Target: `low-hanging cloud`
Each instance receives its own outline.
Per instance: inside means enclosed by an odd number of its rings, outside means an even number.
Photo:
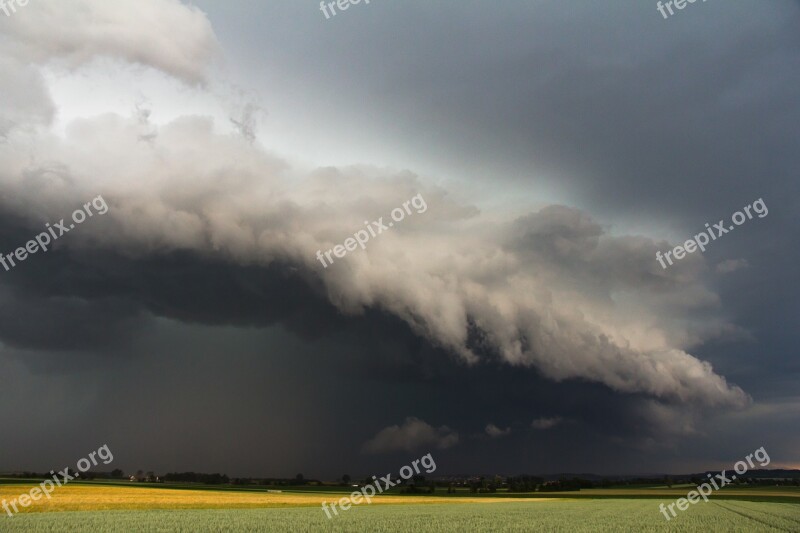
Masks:
[[[458,434],[445,425],[437,428],[415,417],[408,417],[402,425],[392,425],[381,430],[371,439],[365,443],[362,448],[364,452],[374,454],[401,451],[411,452],[422,448],[431,447],[438,449],[447,449],[457,444],[459,440]]]
[[[485,432],[489,437],[494,438],[499,438],[507,436],[511,433],[511,428],[509,427],[502,429],[490,422],[485,428]]]
[[[564,420],[560,417],[556,416],[554,417],[541,417],[536,419],[531,422],[531,427],[538,430],[545,430],[550,429],[560,424]]]
[[[250,125],[237,136],[219,134],[211,118],[186,116],[162,126],[143,125],[139,117],[107,115],[73,121],[63,138],[35,127],[52,117],[52,106],[35,72],[12,82],[43,94],[6,125],[6,143],[0,143],[0,207],[5,215],[32,222],[62,217],[86,198],[102,194],[111,208],[101,224],[89,225],[63,245],[78,250],[104,249],[136,258],[171,252],[189,252],[238,266],[282,265],[302,272],[344,314],[355,316],[373,308],[404,319],[414,332],[472,364],[492,360],[536,369],[552,380],[579,379],[598,382],[620,392],[645,394],[669,402],[694,402],[706,406],[745,406],[750,398],[687,350],[729,326],[715,317],[717,297],[701,283],[702,261],[687,261],[683,268],[663,271],[652,258],[661,244],[642,236],[614,236],[581,210],[554,205],[507,220],[488,219],[476,207],[455,202],[445,189],[429,185],[410,172],[367,167],[323,168],[304,176],[254,142]],[[40,64],[56,58],[79,64],[109,53],[127,61],[148,65],[192,84],[202,80],[216,41],[203,14],[172,0],[145,1],[139,13],[126,1],[127,12],[140,21],[153,8],[167,17],[122,40],[113,32],[96,32],[87,38],[93,21],[127,13],[94,0],[52,3],[25,14],[56,20],[76,18],[77,37],[61,29],[44,39],[27,18],[19,16],[4,22],[15,47]],[[314,252],[330,248],[369,220],[386,215],[403,200],[422,193],[429,206],[425,217],[409,218],[374,242],[367,253],[354,254],[326,270],[319,268]],[[372,440],[382,442],[418,433],[452,444],[458,437],[409,418],[403,426],[388,427]],[[90,44],[70,49],[71,39]],[[115,23],[128,27],[132,22],[114,18]]]

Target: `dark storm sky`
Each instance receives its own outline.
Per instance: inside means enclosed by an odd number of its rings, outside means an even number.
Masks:
[[[797,251],[800,160],[800,3],[790,0],[697,2],[665,21],[650,1],[363,2],[327,21],[314,2],[41,1],[0,20],[0,248],[5,255],[100,194],[110,210],[82,224],[46,253],[37,253],[0,277],[0,470],[64,468],[107,442],[121,469],[221,471],[234,475],[332,477],[390,472],[431,451],[440,474],[592,472],[601,473],[675,472],[729,465],[764,445],[776,466],[800,467]],[[314,257],[419,193],[428,207],[325,270]],[[770,210],[665,271],[654,257],[760,198]]]

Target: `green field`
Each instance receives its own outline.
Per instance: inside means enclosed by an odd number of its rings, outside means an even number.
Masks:
[[[509,493],[475,494],[463,491],[456,494],[416,495],[396,494],[376,496],[371,505],[358,505],[329,520],[319,505],[324,501],[336,501],[351,490],[345,487],[320,487],[315,490],[300,490],[290,486],[278,491],[265,488],[215,487],[203,485],[149,485],[121,482],[76,482],[57,489],[50,500],[40,499],[11,518],[0,512],[0,531],[50,532],[63,531],[143,531],[359,531],[391,532],[498,531],[690,531],[780,531],[789,532],[800,531],[800,489],[793,487],[759,487],[723,489],[715,493],[709,502],[698,502],[668,522],[659,511],[659,503],[668,504],[686,495],[687,487],[672,487],[593,489],[556,493]],[[32,481],[0,480],[0,499],[13,500],[33,486]]]
[[[658,512],[656,502],[646,500],[590,500],[582,501],[563,500],[555,501],[479,504],[443,504],[357,507],[329,521],[319,508],[239,510],[131,511],[43,513],[23,515],[0,521],[0,530],[26,532],[84,531],[143,532],[168,531],[304,531],[369,532],[532,531],[677,531],[747,532],[760,531],[800,531],[800,507],[793,504],[729,501],[712,502],[694,506],[669,523]]]

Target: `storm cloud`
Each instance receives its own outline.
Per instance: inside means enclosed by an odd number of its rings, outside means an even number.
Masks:
[[[681,262],[680,268],[661,269],[654,254],[678,243],[657,234],[613,227],[603,219],[612,200],[599,201],[598,213],[568,202],[536,201],[499,210],[468,200],[459,188],[414,169],[414,160],[400,167],[353,162],[348,165],[302,165],[272,146],[258,131],[259,102],[246,102],[240,115],[228,117],[234,132],[210,114],[189,114],[153,122],[149,109],[92,114],[70,121],[61,132],[54,128],[59,109],[49,84],[54,75],[77,78],[85,68],[111,76],[134,68],[214,100],[226,82],[216,67],[226,48],[208,15],[196,7],[173,0],[123,1],[34,2],[13,17],[0,17],[4,58],[0,60],[0,204],[2,253],[10,253],[36,235],[45,223],[59,221],[101,193],[109,205],[109,213],[68,233],[49,253],[33,256],[0,279],[0,340],[11,358],[44,372],[65,368],[36,353],[60,354],[81,361],[116,355],[135,360],[135,339],[165,320],[171,328],[235,328],[251,332],[279,327],[306,343],[334,342],[384,326],[393,346],[424,345],[375,360],[369,349],[352,356],[331,352],[360,379],[375,371],[387,380],[392,373],[448,383],[447,373],[481,373],[495,367],[565,387],[589,384],[631,402],[617,411],[644,423],[646,437],[693,435],[708,413],[747,410],[754,402],[748,390],[729,380],[701,352],[726,341],[754,342],[751,332],[725,312],[714,272],[738,276],[750,262],[743,258],[712,260],[696,253]],[[607,117],[602,110],[621,108],[625,95],[614,92],[612,71],[632,83],[643,71],[670,85],[654,65],[587,65],[576,59],[572,71],[537,55],[532,61],[553,67],[530,85],[537,102],[562,101],[556,108],[537,103],[526,109],[525,123],[554,125],[547,130],[526,127],[500,110],[486,124],[500,121],[536,146],[545,167],[558,167],[563,148],[571,144],[586,147],[559,171],[580,175],[592,167],[603,180],[594,186],[634,191],[633,175],[645,168],[674,168],[694,149],[679,142],[675,154],[644,163],[636,139],[628,137],[643,121],[636,111],[645,105],[634,99],[630,113]],[[427,445],[448,450],[460,440],[454,422],[429,425],[427,413],[419,417],[373,420],[355,436],[366,453],[410,451]],[[317,252],[330,250],[355,233],[419,193],[429,206],[424,215],[409,217],[326,269],[316,259]],[[560,415],[532,412],[527,418],[515,411],[514,419],[527,430],[569,431]],[[517,428],[489,425],[484,432],[492,437],[517,437]],[[479,421],[467,421],[463,432],[481,431]],[[577,83],[595,87],[592,95],[576,90]],[[701,68],[689,55],[686,72]],[[569,117],[555,118],[558,109],[569,109]],[[477,114],[490,111],[476,104]]]

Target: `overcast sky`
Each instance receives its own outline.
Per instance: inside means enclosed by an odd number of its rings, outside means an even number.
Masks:
[[[651,1],[370,1],[327,18],[314,1],[37,0],[0,19],[0,253],[15,260],[0,279],[0,471],[61,469],[106,443],[114,453],[114,467],[132,470],[225,472],[229,475],[336,477],[390,472],[430,451],[440,473],[649,473],[724,468],[764,445],[774,465],[800,468],[798,229],[800,158],[800,3],[792,0],[695,2],[665,20]],[[759,200],[761,213],[666,269],[656,257]],[[413,199],[401,221],[324,267],[318,257]],[[14,251],[92,200],[96,214],[22,261]]]

